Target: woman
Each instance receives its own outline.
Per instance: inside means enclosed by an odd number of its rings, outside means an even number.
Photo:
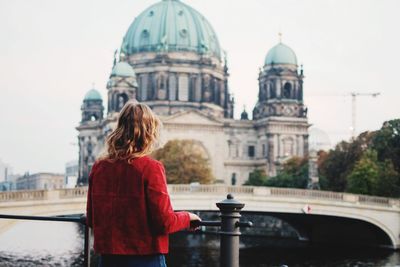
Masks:
[[[168,253],[168,234],[190,227],[190,222],[201,220],[197,215],[187,212],[173,212],[167,189],[165,171],[162,164],[148,156],[151,152],[158,137],[160,121],[148,106],[132,101],[128,101],[120,112],[116,129],[106,139],[107,153],[93,165],[89,179],[89,187],[87,205],[87,222],[94,232],[94,251],[101,255],[100,266],[118,266],[162,267],[166,266],[164,254]]]

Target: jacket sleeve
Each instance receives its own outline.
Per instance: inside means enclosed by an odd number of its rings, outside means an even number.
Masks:
[[[165,171],[163,165],[158,162],[152,162],[145,167],[144,174],[145,183],[147,184],[146,191],[147,208],[149,212],[150,223],[155,232],[162,234],[168,234],[190,227],[190,218],[188,212],[174,212],[171,203],[167,188]]]

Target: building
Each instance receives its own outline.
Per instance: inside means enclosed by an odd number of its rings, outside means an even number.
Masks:
[[[47,173],[43,172],[41,173],[31,174],[27,173],[17,179],[16,184],[16,190],[42,190],[59,189],[64,187],[64,174]]]
[[[66,163],[65,168],[65,178],[64,183],[66,188],[72,188],[76,187],[78,178],[78,173],[79,167],[77,159]]]
[[[233,118],[234,102],[228,87],[229,74],[227,60],[224,56],[216,34],[211,25],[203,15],[183,2],[175,0],[163,0],[151,6],[138,15],[128,29],[121,46],[119,56],[115,55],[113,67],[107,85],[108,96],[107,103],[107,114],[104,114],[103,101],[99,92],[93,88],[85,95],[82,106],[82,119],[77,129],[79,133],[79,182],[85,184],[92,165],[104,146],[105,138],[115,125],[118,113],[128,99],[135,99],[148,105],[159,115],[163,122],[162,143],[175,139],[195,139],[204,150],[209,159],[215,177],[227,184],[243,184],[248,178],[250,172],[257,168],[265,169],[269,175],[274,175],[280,163],[291,156],[304,156],[308,150],[308,130],[307,109],[303,102],[303,70],[299,68],[294,50],[280,42],[266,53],[264,64],[259,73],[259,89],[258,100],[251,120],[244,110],[239,121]]]
[[[0,159],[0,183],[3,182],[7,182],[8,180],[8,176],[12,174],[12,169],[10,165],[5,163]]]

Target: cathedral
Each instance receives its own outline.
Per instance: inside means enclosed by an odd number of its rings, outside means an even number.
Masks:
[[[79,155],[79,184],[86,184],[91,167],[99,154],[103,151],[106,137],[116,124],[118,113],[128,100],[133,99],[149,105],[162,121],[161,144],[174,139],[190,139],[195,141],[208,159],[214,176],[218,182],[233,185],[242,185],[248,178],[250,173],[256,169],[264,169],[269,176],[275,175],[281,164],[288,158],[295,156],[305,156],[308,152],[308,130],[307,109],[303,102],[303,71],[298,65],[296,55],[290,47],[280,42],[269,50],[259,74],[259,86],[258,101],[252,112],[251,120],[246,111],[242,112],[240,120],[233,118],[234,110],[234,99],[229,90],[228,83],[229,73],[226,59],[222,52],[216,33],[206,18],[193,8],[178,0],[162,0],[146,9],[135,18],[123,39],[119,53],[115,55],[113,67],[107,85],[107,103],[103,102],[101,95],[95,88],[86,93],[81,109],[82,117],[78,127]]]

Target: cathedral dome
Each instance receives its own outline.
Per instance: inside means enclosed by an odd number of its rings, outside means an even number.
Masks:
[[[276,64],[290,64],[297,65],[297,59],[296,55],[292,49],[286,45],[282,43],[279,43],[269,50],[269,51],[265,59],[265,65]]]
[[[141,52],[174,51],[189,51],[201,54],[209,54],[220,58],[221,50],[218,39],[212,27],[205,17],[194,9],[178,0],[164,0],[151,6],[142,12],[133,22],[130,26],[123,40],[121,48],[121,52],[128,55]]]
[[[102,100],[102,98],[99,92],[95,89],[90,89],[92,90],[89,90],[86,94],[84,98],[84,101],[93,100]]]
[[[111,75],[112,76],[131,77],[136,77],[135,73],[133,69],[128,63],[124,62],[119,62],[117,63],[116,63],[112,70]]]
[[[311,127],[309,130],[309,149],[317,151],[322,150],[328,151],[331,147],[332,145],[329,137],[327,133],[320,129],[315,127]]]

